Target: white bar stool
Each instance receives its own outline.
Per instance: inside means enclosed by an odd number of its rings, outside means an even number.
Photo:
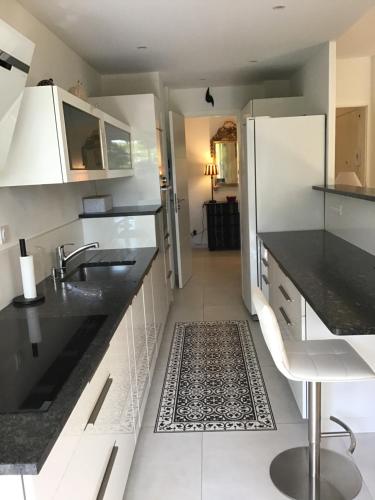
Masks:
[[[288,497],[300,500],[348,500],[356,497],[362,486],[362,478],[359,471],[353,461],[343,455],[320,447],[321,437],[327,436],[350,435],[352,441],[349,451],[353,453],[355,446],[355,439],[349,428],[333,417],[330,418],[345,428],[345,432],[321,433],[321,382],[342,382],[366,380],[375,378],[375,373],[349,343],[341,339],[284,342],[274,312],[259,288],[253,288],[252,297],[264,338],[273,359],[279,371],[287,378],[296,381],[308,382],[308,446],[289,449],[276,456],[270,465],[270,476],[276,487]]]

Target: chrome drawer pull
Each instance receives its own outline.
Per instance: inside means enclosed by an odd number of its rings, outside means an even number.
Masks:
[[[293,302],[293,301],[282,285],[278,285],[280,286],[278,287],[280,291],[284,297],[287,302]]]
[[[262,256],[262,260],[261,258],[263,264],[265,267],[269,267],[269,264],[267,260],[263,257]]]
[[[109,376],[106,381],[102,389],[96,402],[89,418],[87,422],[86,427],[90,424],[94,425],[102,407],[113,381],[113,379]]]
[[[263,274],[262,273],[262,278],[266,285],[269,285],[269,281],[267,277]]]
[[[293,326],[293,325],[285,311],[283,307],[279,307],[279,309],[285,321],[288,326]]]
[[[101,485],[100,486],[98,494],[96,500],[102,500],[105,496],[106,491],[109,481],[113,468],[116,458],[118,451],[118,447],[115,443],[112,449],[106,468]]]

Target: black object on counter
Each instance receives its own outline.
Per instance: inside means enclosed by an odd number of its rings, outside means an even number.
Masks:
[[[240,249],[240,216],[237,202],[223,203],[219,202],[215,203],[205,202],[207,217],[208,246],[210,251],[216,250],[235,249]]]
[[[20,249],[20,253],[21,257],[26,257],[27,255],[27,253],[25,239],[20,239],[19,241]]]

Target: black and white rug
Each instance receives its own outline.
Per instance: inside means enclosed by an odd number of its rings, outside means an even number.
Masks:
[[[204,321],[202,322],[180,322],[176,324],[155,427],[155,432],[262,430],[277,430],[250,330],[247,321]]]

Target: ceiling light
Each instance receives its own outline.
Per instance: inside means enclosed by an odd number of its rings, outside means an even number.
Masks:
[[[280,4],[276,5],[271,8],[274,10],[282,10],[286,8],[286,5]]]
[[[200,81],[206,81],[206,78],[200,78]]]
[[[247,61],[250,63],[258,63],[258,60],[254,59],[252,60]]]
[[[137,49],[140,50],[144,50],[148,48],[147,46],[143,45],[139,46],[137,46]]]

